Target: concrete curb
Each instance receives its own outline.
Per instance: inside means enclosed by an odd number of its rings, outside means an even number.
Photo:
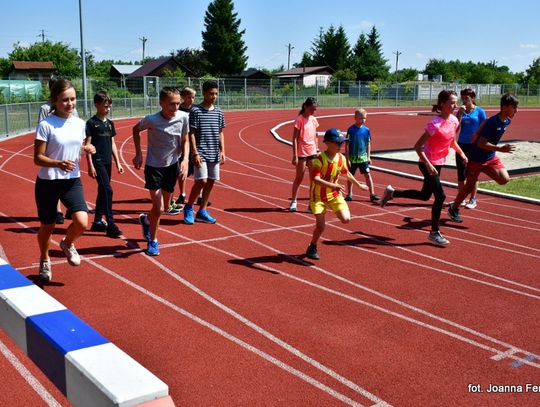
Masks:
[[[0,259],[0,326],[29,357],[66,396],[74,406],[125,406],[148,405],[175,406],[168,394],[168,386],[158,378],[70,311],[63,305],[33,283],[2,259]]]

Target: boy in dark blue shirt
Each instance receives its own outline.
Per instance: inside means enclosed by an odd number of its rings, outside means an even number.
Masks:
[[[509,179],[509,174],[501,160],[496,155],[496,151],[508,153],[512,153],[515,149],[515,145],[507,144],[498,147],[499,142],[515,114],[517,113],[519,101],[516,97],[510,94],[506,94],[502,96],[500,103],[500,113],[491,117],[484,123],[473,137],[474,144],[468,157],[467,175],[465,186],[458,194],[453,204],[449,206],[448,213],[452,221],[461,223],[462,219],[459,212],[459,208],[462,202],[465,198],[472,190],[481,172],[486,173],[489,177],[501,185],[508,183]]]

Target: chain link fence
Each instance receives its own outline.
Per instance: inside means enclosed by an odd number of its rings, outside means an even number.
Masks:
[[[482,106],[497,106],[501,95],[510,91],[519,98],[521,106],[540,106],[540,86],[513,84],[462,84],[435,82],[413,82],[393,84],[374,82],[342,81],[335,80],[316,82],[314,86],[303,86],[297,79],[254,79],[218,78],[219,94],[218,104],[225,111],[240,110],[299,109],[306,97],[311,96],[316,98],[322,108],[389,107],[427,107],[435,102],[438,94],[443,89],[459,90],[469,87],[474,89],[477,95],[477,103]],[[159,111],[158,93],[163,86],[185,87],[190,85],[197,93],[196,104],[201,100],[203,82],[210,78],[185,78],[145,77],[123,80],[113,78],[106,80],[88,79],[87,84],[87,101],[82,94],[82,80],[78,78],[72,81],[78,93],[77,109],[81,118],[87,119],[94,114],[93,97],[94,93],[100,90],[107,90],[113,98],[112,118],[139,117]],[[0,137],[34,130],[37,124],[39,108],[44,103],[48,96],[46,85],[42,85],[42,91],[36,94],[35,88],[27,94],[20,90],[15,94],[0,87],[0,117]]]

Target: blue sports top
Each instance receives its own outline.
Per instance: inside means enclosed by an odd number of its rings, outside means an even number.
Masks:
[[[362,163],[367,161],[367,151],[368,145],[371,140],[371,136],[369,128],[364,125],[360,126],[352,125],[347,131],[347,135],[349,158],[352,163]]]
[[[491,144],[497,145],[504,133],[506,128],[510,125],[511,121],[508,117],[504,122],[500,119],[498,113],[488,119],[480,132],[478,139],[475,141],[468,157],[470,161],[478,163],[484,163],[494,158],[496,154],[495,151],[486,150],[478,147],[478,142],[481,137],[485,138]]]
[[[465,144],[470,144],[472,136],[476,132],[479,127],[486,119],[486,114],[484,110],[480,107],[476,106],[474,110],[468,113],[466,111],[463,115],[461,119],[461,129],[459,135],[458,142]]]

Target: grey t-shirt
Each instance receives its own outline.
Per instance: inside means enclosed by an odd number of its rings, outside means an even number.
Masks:
[[[189,132],[189,117],[187,113],[181,111],[177,111],[174,117],[169,120],[163,117],[160,112],[144,117],[139,123],[140,130],[148,130],[148,141],[147,148],[146,165],[161,168],[172,165],[178,161],[181,154],[181,137]]]
[[[38,124],[43,120],[47,118],[50,114],[51,109],[51,105],[48,101],[47,103],[41,106],[38,115]],[[72,116],[77,117],[79,117],[78,113],[76,109],[74,109],[72,113]]]

